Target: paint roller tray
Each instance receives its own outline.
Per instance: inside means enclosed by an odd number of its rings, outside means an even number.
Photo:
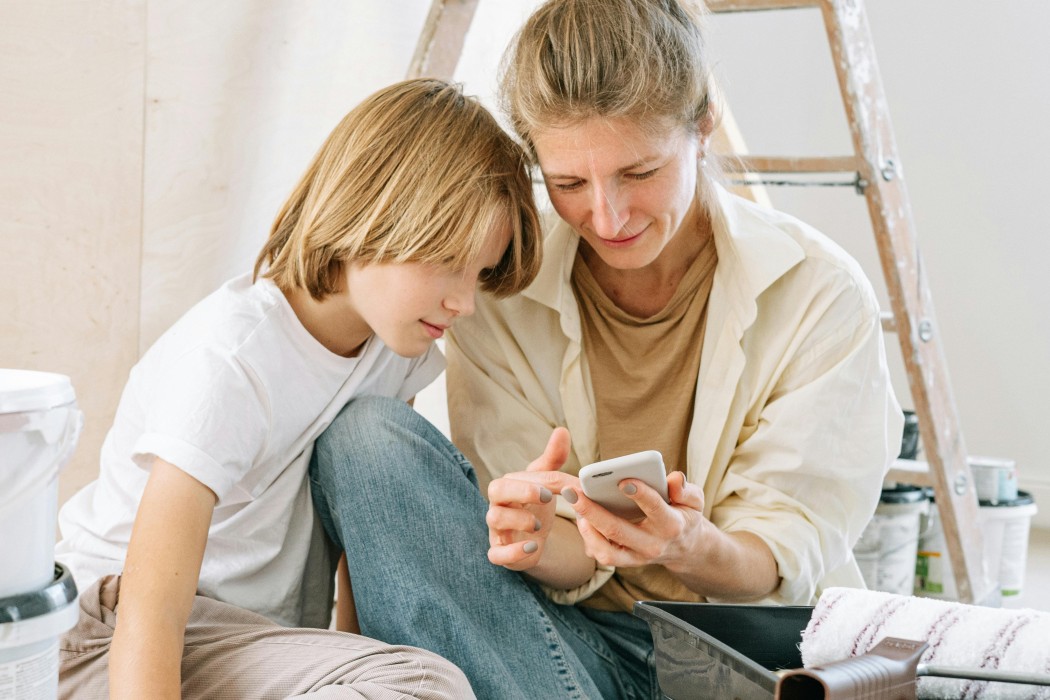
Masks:
[[[802,664],[798,645],[814,609],[809,606],[766,606],[642,601],[635,604],[633,614],[648,622],[654,640],[656,669],[661,692],[672,700],[705,700],[713,698],[732,698],[742,700],[767,700],[774,697],[778,677],[775,670],[800,668]]]

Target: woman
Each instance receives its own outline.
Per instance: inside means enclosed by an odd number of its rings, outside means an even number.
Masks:
[[[629,613],[634,599],[810,604],[829,585],[864,586],[850,551],[877,505],[883,473],[899,445],[902,418],[888,381],[876,298],[856,263],[829,240],[801,222],[730,195],[708,174],[708,139],[716,119],[697,12],[676,0],[549,0],[531,16],[508,52],[501,88],[511,123],[539,166],[556,214],[547,221],[543,266],[535,282],[517,298],[479,301],[476,315],[450,334],[448,380],[453,440],[478,471],[490,505],[464,493],[456,461],[470,474],[467,459],[402,409],[375,420],[362,411],[355,441],[387,434],[412,441],[412,450],[383,439],[385,464],[428,462],[429,482],[415,485],[388,472],[374,481],[411,504],[395,518],[387,499],[377,527],[395,530],[405,588],[397,594],[377,595],[369,552],[347,551],[363,631],[387,641],[419,645],[447,656],[463,668],[479,697],[659,697],[650,660],[654,649],[647,627]],[[647,449],[659,449],[668,467],[669,504],[636,479],[619,486],[647,515],[638,523],[623,521],[584,497],[575,474],[589,462]],[[315,470],[332,512],[367,507],[362,498],[340,498],[367,467],[341,456],[353,443],[321,445]],[[495,569],[485,567],[471,549],[486,547]],[[392,537],[387,531],[373,542],[387,557]],[[469,516],[484,510],[488,532],[482,534]],[[361,537],[347,527],[344,541]]]

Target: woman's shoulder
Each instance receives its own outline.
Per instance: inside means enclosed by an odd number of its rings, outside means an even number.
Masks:
[[[729,226],[730,237],[735,245],[743,246],[751,256],[767,257],[771,250],[783,256],[785,250],[791,251],[788,256],[794,256],[797,264],[789,267],[810,267],[831,274],[836,270],[847,277],[867,279],[857,260],[829,235],[806,222],[789,213],[751,201],[737,195],[730,194],[723,200],[733,212],[728,219],[734,223]]]

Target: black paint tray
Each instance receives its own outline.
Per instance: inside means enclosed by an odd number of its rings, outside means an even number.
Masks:
[[[661,691],[672,700],[768,700],[773,698],[778,678],[776,670],[801,668],[802,664],[798,645],[814,609],[810,606],[772,606],[661,602],[635,603],[634,614],[648,622],[654,640],[656,669]]]

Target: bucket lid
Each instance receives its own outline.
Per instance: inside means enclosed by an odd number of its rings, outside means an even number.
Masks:
[[[1017,507],[1034,504],[1034,497],[1028,492],[1018,490],[1017,498],[993,502],[981,499],[979,502],[980,507],[996,508],[1013,507]]]
[[[0,369],[0,413],[10,413],[45,410],[71,403],[75,400],[75,393],[69,377],[60,374],[26,370]]]
[[[46,615],[66,607],[77,599],[77,590],[71,571],[57,562],[54,568],[55,574],[51,584],[37,591],[0,598],[0,624],[17,622]]]
[[[1016,461],[1012,459],[1002,458],[997,458],[978,456],[969,456],[967,459],[968,465],[972,468],[991,468],[1011,470],[1016,468]]]
[[[894,504],[917,503],[928,499],[928,495],[922,487],[899,484],[892,488],[881,490],[880,502]]]

